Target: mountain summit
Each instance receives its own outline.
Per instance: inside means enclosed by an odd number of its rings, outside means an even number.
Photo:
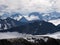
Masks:
[[[43,15],[38,12],[33,12],[29,14],[29,17],[33,15],[34,16],[38,17],[40,21],[41,20],[42,20],[43,17],[41,16]]]

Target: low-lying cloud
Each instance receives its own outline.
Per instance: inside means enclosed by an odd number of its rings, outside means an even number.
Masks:
[[[60,0],[0,0],[1,4],[0,2],[0,5],[7,5],[9,7],[4,10],[5,11],[11,12],[15,11],[20,12],[24,15],[27,15],[28,13],[36,11],[37,12],[41,12],[46,13],[54,11],[54,10],[58,12],[60,11],[60,5],[59,7],[60,3]]]
[[[28,34],[24,34],[16,32],[0,32],[0,39],[5,39],[18,38],[25,38],[25,39],[29,37],[30,37],[38,36],[40,39],[40,36],[48,36],[56,39],[60,39],[60,32],[56,32],[52,34],[39,35],[34,35]],[[35,38],[36,38],[37,37],[35,37]]]

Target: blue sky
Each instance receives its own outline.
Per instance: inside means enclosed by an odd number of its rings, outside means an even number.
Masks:
[[[3,12],[6,11],[11,12],[15,12],[13,11],[19,12],[25,15],[26,15],[31,12],[35,12],[36,10],[36,12],[45,13],[51,12],[55,10],[55,11],[60,12],[60,0],[0,0],[0,5],[7,5],[8,7],[3,10]]]

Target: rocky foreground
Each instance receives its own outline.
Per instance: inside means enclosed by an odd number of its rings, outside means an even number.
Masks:
[[[60,39],[55,39],[50,37],[44,36],[45,37],[41,36],[41,38],[37,39],[39,38],[33,38],[35,37],[29,38],[19,38],[7,39],[0,39],[0,45],[60,45]]]

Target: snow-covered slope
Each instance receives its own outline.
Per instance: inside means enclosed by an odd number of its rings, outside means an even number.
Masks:
[[[16,16],[14,17],[10,17],[18,21],[23,17],[21,16]]]
[[[54,19],[56,20],[51,20],[47,21],[50,22],[57,26],[59,23],[60,25],[60,19]]]
[[[43,20],[48,21],[53,20],[60,19],[60,13],[55,11],[54,11],[50,13],[45,13],[41,16],[43,16]]]
[[[19,25],[19,22],[9,17],[5,19],[0,19],[0,30],[3,30],[11,28]]]
[[[42,14],[41,14],[38,12],[32,12],[29,14],[29,17],[33,18],[31,19],[36,19],[34,18],[41,20],[42,20]]]
[[[28,16],[23,16],[29,21],[35,20],[39,20],[41,19],[37,16],[31,15],[30,17]]]
[[[22,18],[22,14],[21,14],[17,12],[13,12],[11,15],[11,19],[12,17],[13,19],[18,21]]]

